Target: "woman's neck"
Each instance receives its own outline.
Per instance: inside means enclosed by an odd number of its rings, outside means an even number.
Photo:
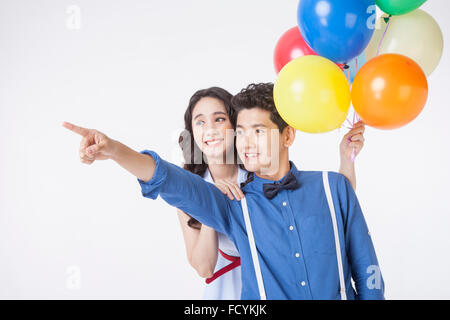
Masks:
[[[216,163],[212,162],[212,163],[208,164],[208,168],[212,177],[213,181],[224,180],[228,180],[235,181],[237,180],[238,170],[238,166],[235,164]]]

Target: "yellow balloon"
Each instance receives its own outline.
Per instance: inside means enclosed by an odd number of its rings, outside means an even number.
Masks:
[[[291,126],[298,130],[309,133],[322,133],[331,131],[340,127],[345,120],[347,116],[351,100],[350,88],[345,75],[339,67],[331,61],[323,57],[310,55],[301,57],[294,60],[287,64],[280,72],[274,87],[274,101],[277,109],[281,117]]]

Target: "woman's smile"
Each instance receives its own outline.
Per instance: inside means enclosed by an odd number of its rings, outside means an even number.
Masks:
[[[216,147],[220,145],[221,145],[224,140],[223,138],[218,138],[214,139],[206,140],[204,142],[207,146],[212,147]]]

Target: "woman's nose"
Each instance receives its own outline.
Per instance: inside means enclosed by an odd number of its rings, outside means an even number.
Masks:
[[[208,125],[204,127],[204,136],[208,138],[213,138],[219,136],[219,132],[215,126],[216,125],[208,126]]]

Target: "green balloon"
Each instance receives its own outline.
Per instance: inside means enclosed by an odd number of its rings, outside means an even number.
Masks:
[[[418,8],[428,0],[375,0],[378,7],[383,11],[391,15],[402,15],[410,12]]]

